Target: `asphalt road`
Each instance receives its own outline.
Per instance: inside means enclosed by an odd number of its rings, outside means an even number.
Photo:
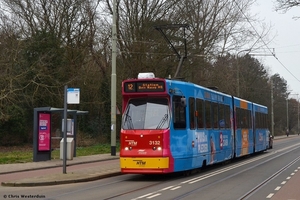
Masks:
[[[168,199],[182,199],[186,200],[193,199],[203,199],[207,200],[214,199],[228,200],[237,199],[276,199],[277,193],[284,196],[283,183],[287,185],[289,181],[295,181],[291,174],[296,173],[300,163],[299,153],[300,143],[300,137],[290,137],[274,141],[274,148],[266,152],[253,156],[237,160],[238,161],[215,166],[192,174],[188,176],[181,174],[143,176],[145,175],[123,175],[112,177],[90,182],[51,186],[31,187],[0,187],[0,199],[22,199],[31,195],[32,199],[47,199],[51,200],[78,199],[90,200],[99,199],[118,199],[122,200],[131,199],[151,199],[155,200]],[[276,190],[279,186],[283,189]]]

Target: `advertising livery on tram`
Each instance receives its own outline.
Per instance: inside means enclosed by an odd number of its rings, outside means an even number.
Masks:
[[[268,111],[267,107],[259,104],[242,99],[211,89],[188,82],[177,80],[159,78],[155,78],[154,73],[140,73],[137,79],[130,79],[122,81],[122,122],[120,138],[121,139],[120,160],[121,172],[125,173],[148,174],[170,173],[190,170],[251,154],[264,151],[270,148],[269,143],[270,132],[267,127],[267,119]]]

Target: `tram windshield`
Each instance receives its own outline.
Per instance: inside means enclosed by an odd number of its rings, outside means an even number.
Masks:
[[[168,103],[168,99],[164,98],[140,98],[138,99],[133,99],[129,100],[127,107],[123,115],[122,122],[122,128],[125,129],[165,129],[169,127],[170,117],[170,113]]]

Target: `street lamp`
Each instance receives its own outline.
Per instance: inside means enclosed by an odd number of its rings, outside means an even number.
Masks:
[[[116,43],[117,39],[116,24],[116,0],[113,0],[113,16],[112,35],[112,63],[111,82],[111,155],[114,156],[116,155],[116,53]]]

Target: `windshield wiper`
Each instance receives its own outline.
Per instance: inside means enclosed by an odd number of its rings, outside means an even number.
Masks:
[[[167,120],[168,118],[168,114],[165,114],[164,116],[159,123],[156,129],[161,129]]]
[[[131,116],[127,114],[126,115],[126,116],[124,124],[126,123],[129,130],[130,129],[134,129],[134,125],[133,125]]]
[[[129,113],[130,105],[129,105],[127,109],[127,111],[125,115],[124,126],[126,124],[127,125],[127,129],[134,129],[134,127],[131,116],[127,113]]]

